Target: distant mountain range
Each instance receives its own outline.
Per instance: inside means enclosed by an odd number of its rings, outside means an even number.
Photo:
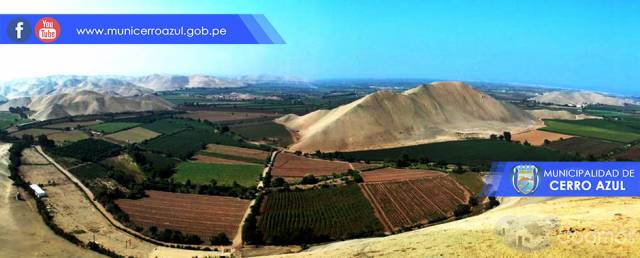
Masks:
[[[219,77],[215,76],[198,74],[186,76],[186,75],[154,74],[139,77],[123,76],[90,76],[70,75],[52,76],[14,80],[4,83],[0,83],[0,95],[6,99],[10,99],[22,97],[33,97],[63,93],[68,93],[81,90],[88,90],[109,95],[128,96],[134,96],[148,94],[157,91],[166,91],[190,88],[237,88],[260,83],[285,83],[293,85],[308,85],[306,81],[300,79],[286,77],[262,76]]]
[[[0,106],[0,110],[7,110],[11,107],[24,106],[35,112],[29,117],[38,120],[44,120],[68,116],[131,111],[168,110],[172,109],[173,105],[154,94],[155,92],[194,88],[239,88],[262,83],[281,83],[289,85],[309,85],[300,79],[268,76],[246,76],[229,78],[206,75],[183,75],[153,74],[139,77],[123,76],[88,76],[74,75],[52,76],[14,80],[0,84],[0,100],[7,101]]]
[[[560,105],[582,106],[592,104],[599,104],[617,106],[623,106],[626,104],[638,104],[636,101],[629,99],[607,96],[599,93],[583,91],[550,91],[530,99],[542,103],[546,103]]]

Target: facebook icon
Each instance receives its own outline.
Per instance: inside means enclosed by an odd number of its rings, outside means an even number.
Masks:
[[[13,40],[19,42],[24,42],[30,37],[32,33],[32,29],[31,26],[27,20],[19,18],[12,20],[8,25],[7,29],[8,37]]]

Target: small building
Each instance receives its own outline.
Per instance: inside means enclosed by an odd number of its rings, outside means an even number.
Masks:
[[[39,186],[36,184],[31,184],[30,187],[34,192],[37,198],[42,198],[47,196],[45,191]]]

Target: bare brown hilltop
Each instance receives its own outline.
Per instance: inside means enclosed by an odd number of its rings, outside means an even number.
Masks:
[[[289,149],[307,152],[319,151],[349,151],[393,147],[474,137],[485,137],[492,133],[501,133],[505,131],[517,131],[536,125],[536,119],[530,114],[521,110],[510,104],[501,102],[461,82],[433,82],[399,93],[388,91],[378,91],[353,102],[330,110],[320,110],[301,116],[290,114],[275,120],[301,136]]]

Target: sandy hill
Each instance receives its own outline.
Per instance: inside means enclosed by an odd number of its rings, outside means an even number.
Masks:
[[[559,91],[551,91],[535,97],[531,99],[541,103],[547,103],[561,105],[571,105],[575,106],[580,105],[597,104],[601,104],[619,106],[623,106],[626,104],[636,104],[636,102],[632,100],[607,96],[598,93],[590,92],[581,92]]]
[[[85,90],[93,91],[105,94],[123,96],[135,96],[153,93],[153,90],[138,86],[129,81],[126,77],[110,76],[88,76],[68,75],[66,76],[52,76],[14,80],[3,84],[0,88],[0,94],[10,99],[25,97],[36,97],[40,96],[74,92]]]
[[[68,116],[107,113],[112,113],[134,111],[163,110],[171,110],[173,105],[161,98],[154,95],[150,95],[127,97],[115,96],[107,95],[91,91],[77,91],[79,92],[41,96],[33,99],[28,106],[35,113],[30,117],[37,120],[44,120]]]
[[[228,79],[224,79],[220,77],[199,74],[190,76],[161,74],[153,74],[134,79],[134,83],[143,87],[157,91],[162,91],[175,90],[185,88],[228,88],[243,87],[247,85],[243,81]]]
[[[462,82],[436,82],[417,87],[402,93],[387,91],[378,91],[353,102],[330,110],[319,110],[303,116],[287,115],[275,120],[299,135],[299,140],[290,147],[291,149],[312,152],[316,150],[327,151],[344,151],[382,148],[458,139],[476,136],[485,137],[492,133],[501,133],[505,131],[517,131],[535,124],[536,120],[533,116],[509,104],[500,102]]]

